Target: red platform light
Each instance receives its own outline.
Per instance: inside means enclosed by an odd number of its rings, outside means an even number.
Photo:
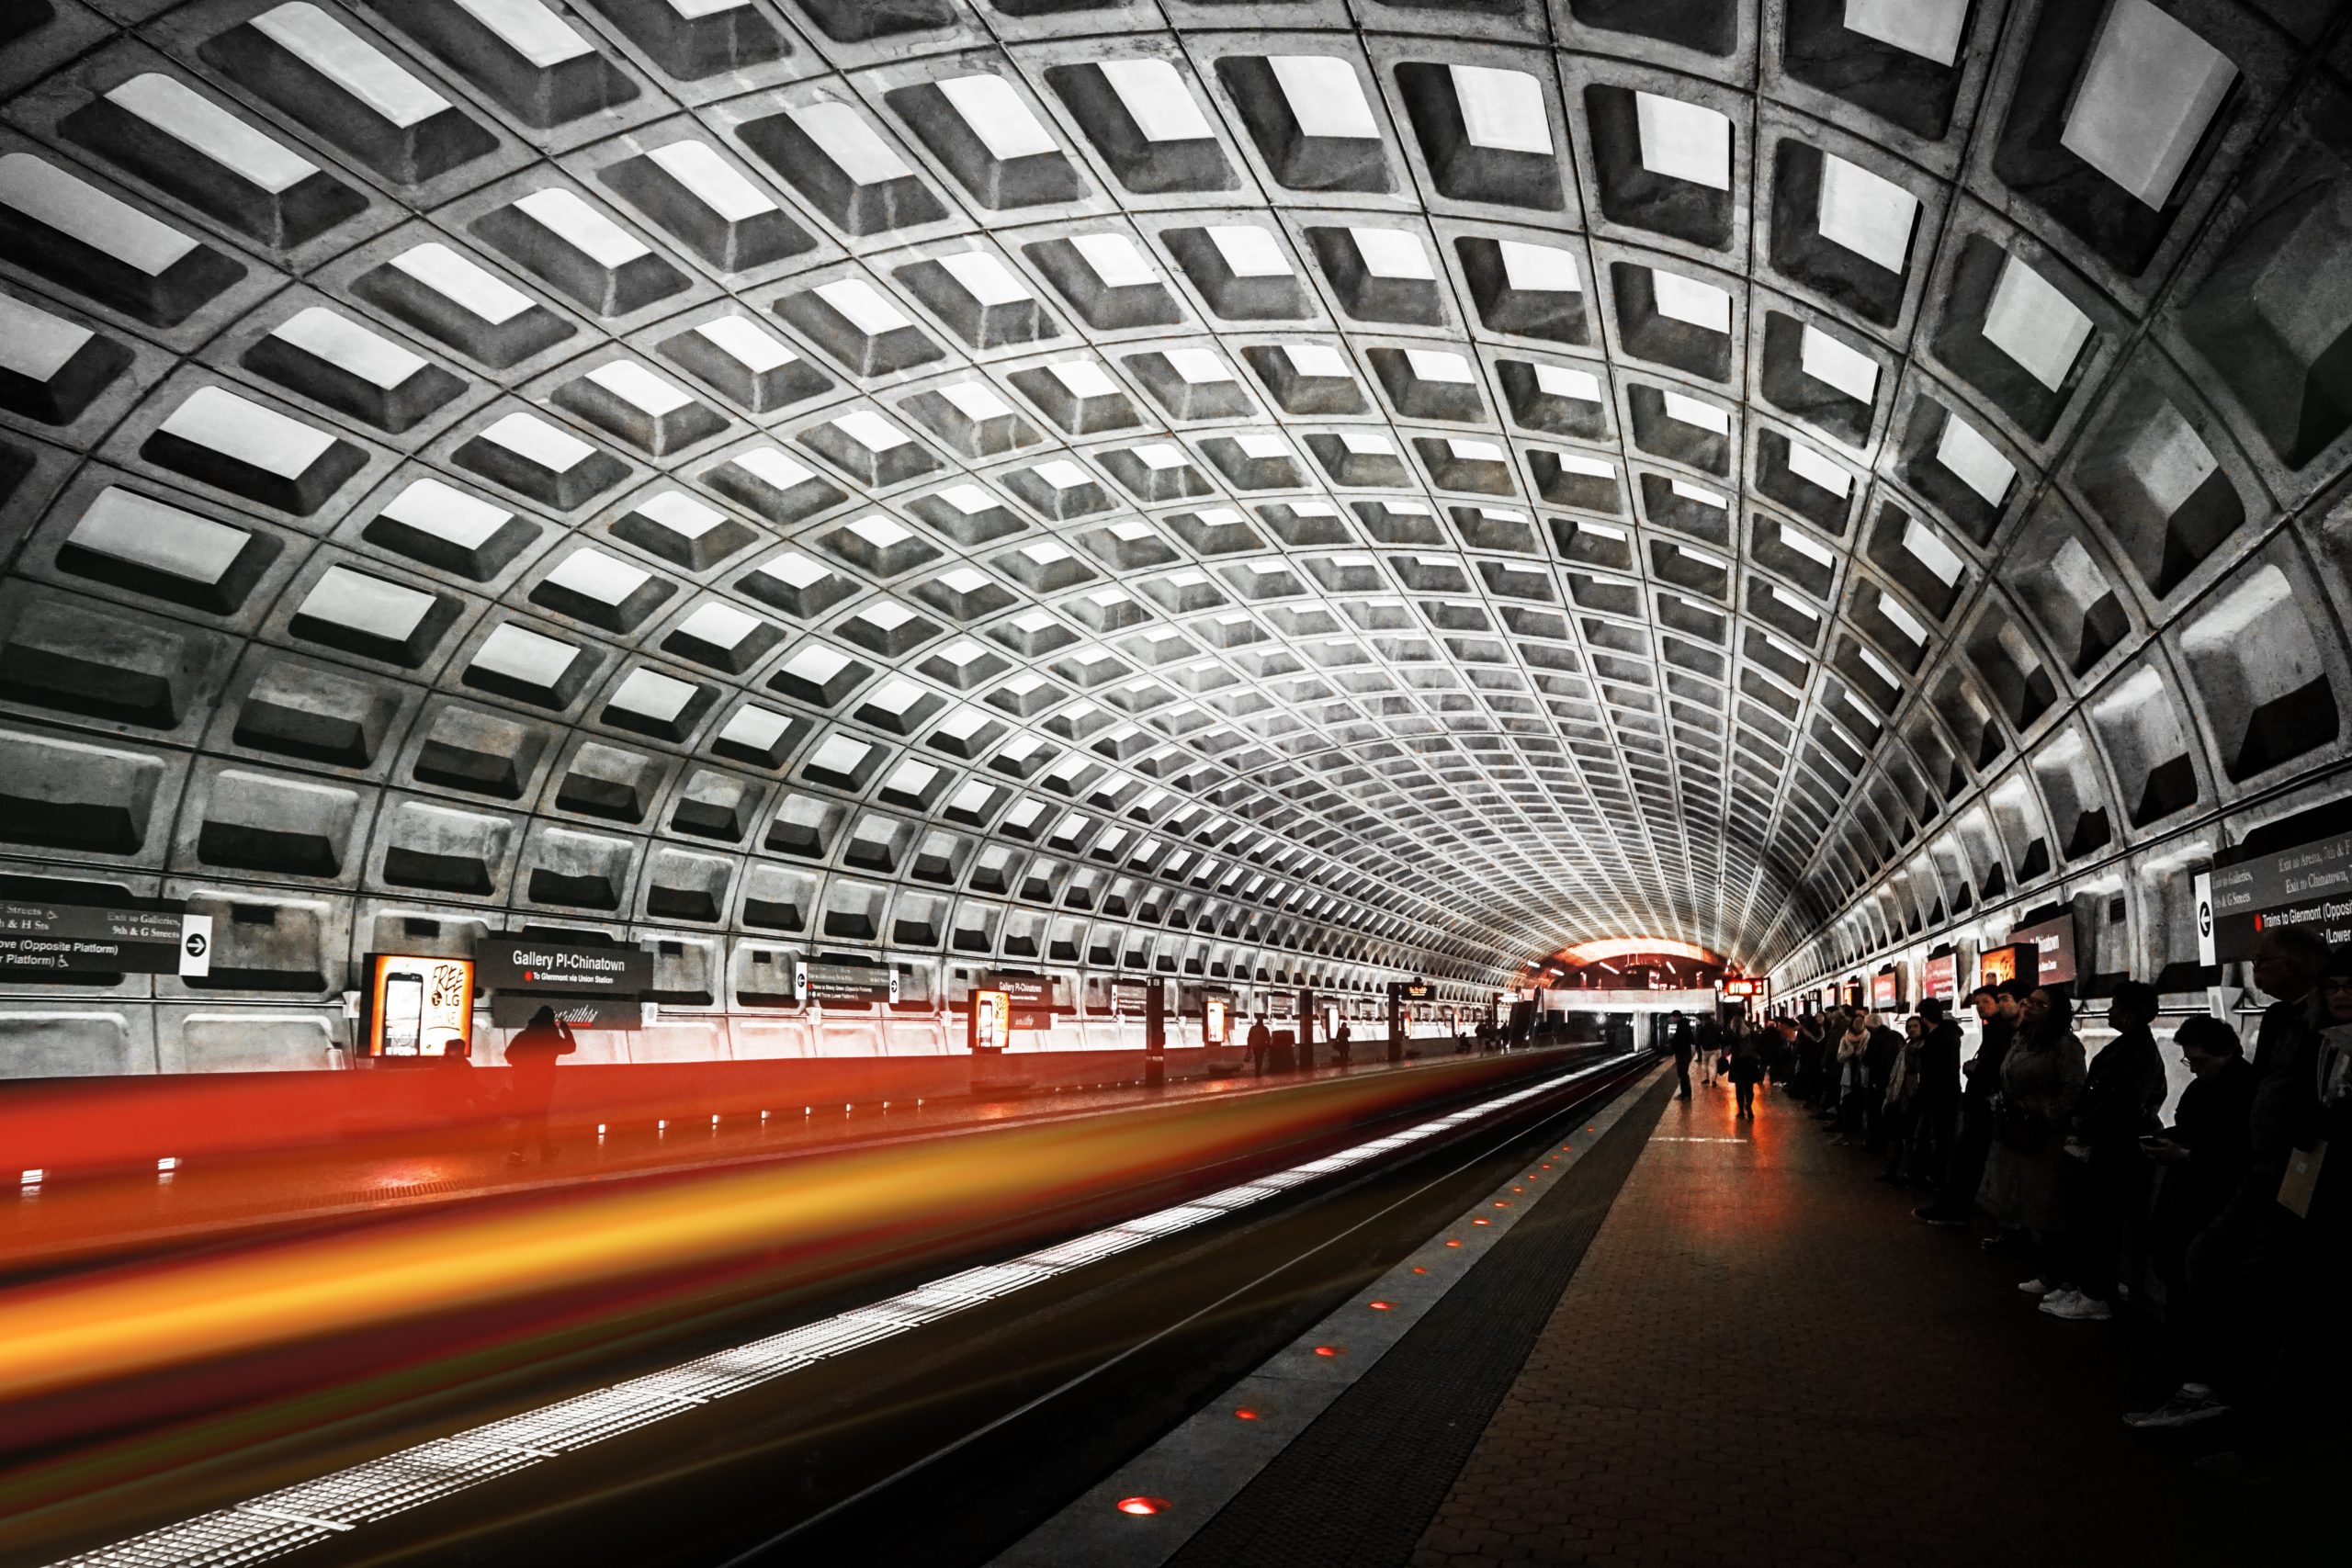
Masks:
[[[1341,1348],[1334,1346],[1319,1345],[1314,1348],[1314,1355],[1327,1359],[1338,1357],[1343,1353]]]
[[[1259,1419],[1259,1413],[1253,1409],[1247,1407],[1238,1407],[1234,1410],[1233,1414],[1237,1419],[1247,1421],[1253,1421]]]
[[[1489,1219],[1483,1217],[1473,1218],[1472,1224],[1479,1226],[1488,1226],[1492,1224]]]
[[[1367,1303],[1371,1311],[1385,1311],[1392,1310],[1392,1303],[1385,1301],[1374,1301]]]
[[[1133,1516],[1145,1517],[1159,1514],[1170,1506],[1166,1499],[1143,1495],[1136,1495],[1121,1498],[1115,1506],[1120,1512]]]
[[[1451,1247],[1459,1247],[1463,1245],[1459,1239],[1452,1238],[1445,1239],[1444,1246]]]
[[[1425,1266],[1414,1266],[1410,1271],[1416,1274],[1426,1275],[1429,1271]],[[1453,1243],[1450,1243],[1447,1245],[1459,1245]]]

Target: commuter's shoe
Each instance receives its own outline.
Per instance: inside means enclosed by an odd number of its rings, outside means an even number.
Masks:
[[[2038,1297],[2052,1293],[2052,1286],[2041,1278],[2036,1277],[2019,1282],[2016,1288],[2021,1292]]]
[[[2069,1290],[2054,1298],[2044,1299],[2039,1310],[2048,1314],[2068,1321],[2109,1321],[2113,1317],[2112,1310],[2106,1301]]]
[[[2123,1418],[2126,1425],[2136,1429],[2177,1429],[2227,1414],[2229,1407],[2219,1400],[2209,1387],[2195,1383],[2185,1383],[2162,1405],[2153,1410],[2126,1414]]]

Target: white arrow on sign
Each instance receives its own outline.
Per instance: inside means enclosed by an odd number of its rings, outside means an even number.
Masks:
[[[177,972],[181,978],[208,977],[210,969],[214,917],[184,913],[181,922]]]

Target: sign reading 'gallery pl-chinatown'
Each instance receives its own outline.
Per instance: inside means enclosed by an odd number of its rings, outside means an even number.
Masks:
[[[2352,940],[2352,833],[2272,852],[2217,856],[2212,871],[2198,878],[2198,927],[2202,962],[2225,963],[2249,958],[2265,932],[2296,927],[2314,931],[2332,945]]]
[[[633,998],[652,987],[652,955],[644,948],[633,945],[591,946],[554,943],[509,933],[482,938],[474,946],[480,983],[496,992],[524,991],[557,995]]]

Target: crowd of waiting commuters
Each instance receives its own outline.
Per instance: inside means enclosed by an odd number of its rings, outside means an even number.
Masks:
[[[2018,1288],[2056,1320],[2099,1323],[2125,1315],[2145,1326],[2170,1397],[2123,1418],[2143,1431],[2191,1427],[2237,1409],[2244,1417],[2239,1450],[2278,1461],[2329,1422],[2346,1371],[2339,1339],[2352,1247],[2345,1189],[2352,1172],[2325,1168],[2331,1143],[2352,1163],[2352,942],[2331,950],[2314,932],[2288,927],[2266,937],[2254,962],[2255,987],[2267,998],[2248,1055],[2236,1029],[2211,1015],[2181,1019],[2171,1037],[2190,1077],[2165,1120],[2169,1080],[2155,1035],[2158,993],[2142,982],[2118,984],[2105,1001],[2109,1041],[2086,1054],[2068,988],[2016,981],[1981,988],[1964,999],[1982,1025],[1973,1055],[1947,1004],[1930,998],[1900,1021],[1856,1008],[1763,1023],[1678,1020],[1671,1041],[1682,1097],[1727,1078],[1737,1093],[1737,1116],[1751,1117],[1758,1085],[1768,1085],[1822,1122],[1830,1141],[1883,1156],[1877,1179],[1922,1190],[1917,1219],[1951,1230],[1981,1229],[1984,1248],[2017,1258],[2024,1276]]]

